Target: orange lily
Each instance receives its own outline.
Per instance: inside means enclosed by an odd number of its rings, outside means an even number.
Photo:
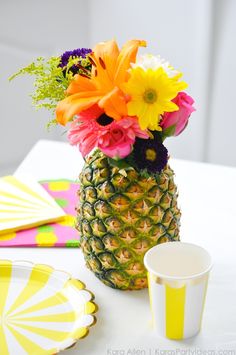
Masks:
[[[56,110],[56,119],[60,124],[65,125],[76,114],[96,104],[98,104],[100,108],[104,109],[105,113],[116,120],[118,120],[127,115],[127,107],[125,94],[121,90],[119,86],[128,80],[130,64],[136,60],[137,51],[139,46],[146,46],[146,41],[134,40],[127,41],[120,51],[115,40],[112,40],[107,42],[103,42],[96,45],[93,51],[90,55],[92,66],[91,78],[85,77],[81,75],[75,75],[74,79],[70,84],[66,92],[68,96],[58,103]]]

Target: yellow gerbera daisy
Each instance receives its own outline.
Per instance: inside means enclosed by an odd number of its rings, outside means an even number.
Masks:
[[[179,109],[177,105],[170,100],[176,97],[179,92],[187,87],[187,83],[178,81],[182,74],[180,73],[170,78],[161,66],[156,70],[149,68],[146,70],[140,67],[136,67],[130,70],[130,77],[127,83],[122,86],[123,91],[130,96],[130,100],[128,103],[128,114],[131,116],[138,116],[140,126],[143,131],[148,128],[152,130],[162,130],[159,125],[160,119],[160,115],[166,112],[171,112],[176,111]]]

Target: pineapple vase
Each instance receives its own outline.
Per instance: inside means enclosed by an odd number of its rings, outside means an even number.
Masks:
[[[147,287],[146,273],[143,262],[144,255],[149,248],[161,243],[179,240],[180,211],[177,205],[177,190],[174,180],[174,174],[168,163],[168,151],[164,145],[165,139],[180,135],[188,125],[190,115],[195,110],[193,106],[194,100],[184,91],[187,85],[182,79],[182,74],[158,55],[145,54],[137,56],[139,47],[146,47],[146,41],[137,39],[129,40],[120,48],[115,40],[98,43],[94,48],[79,48],[65,52],[61,55],[48,58],[38,57],[36,61],[21,69],[9,79],[22,74],[35,76],[34,91],[31,95],[34,107],[52,110],[52,119],[47,126],[57,124],[68,127],[68,139],[70,144],[78,148],[85,160],[85,164],[80,175],[80,184],[76,226],[81,238],[81,246],[87,266],[103,283],[114,288],[125,290],[141,289]]]
[[[147,250],[157,244],[166,242],[179,240],[180,211],[177,205],[177,188],[174,182],[174,174],[172,169],[167,165],[160,174],[147,174],[143,176],[140,172],[133,168],[119,170],[119,168],[111,166],[108,159],[103,153],[97,151],[88,157],[80,175],[80,181],[79,200],[77,210],[77,226],[81,239],[81,246],[87,266],[102,282],[111,287],[124,290],[133,290],[147,287],[146,271],[143,262],[143,257]]]

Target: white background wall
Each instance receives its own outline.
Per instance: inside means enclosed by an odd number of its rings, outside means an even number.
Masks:
[[[16,166],[35,142],[40,138],[65,139],[62,135],[63,130],[54,129],[48,134],[44,128],[49,116],[45,111],[35,112],[27,95],[32,90],[32,82],[30,78],[22,77],[9,84],[7,78],[20,67],[25,65],[38,56],[48,56],[62,53],[63,51],[85,46],[93,46],[98,41],[103,41],[115,37],[120,44],[131,38],[139,38],[146,39],[148,43],[147,51],[160,54],[178,69],[184,71],[184,78],[189,84],[188,92],[195,98],[197,111],[193,114],[187,130],[179,137],[170,139],[168,145],[171,155],[176,157],[236,166],[236,141],[234,137],[236,130],[236,121],[234,112],[236,73],[235,69],[236,57],[235,37],[236,31],[236,1],[232,0],[88,0],[40,0],[0,0],[0,169],[0,174],[12,172]]]

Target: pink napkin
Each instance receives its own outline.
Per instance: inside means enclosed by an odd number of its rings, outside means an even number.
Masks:
[[[41,182],[42,185],[47,191],[65,211],[67,214],[66,218],[61,222],[53,223],[29,229],[3,235],[0,236],[0,247],[79,247],[79,236],[77,231],[74,227],[75,223],[75,214],[76,216],[75,208],[77,200],[77,191],[79,187],[78,183],[73,182],[66,180],[56,180]]]

